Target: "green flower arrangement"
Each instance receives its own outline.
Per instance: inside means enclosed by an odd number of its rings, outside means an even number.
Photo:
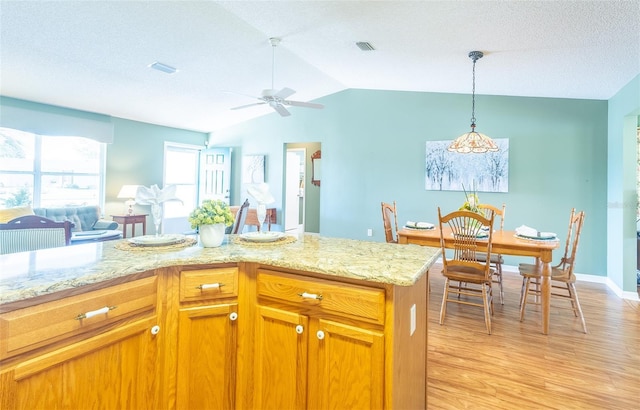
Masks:
[[[225,224],[225,226],[231,226],[234,222],[235,218],[229,206],[226,202],[219,200],[205,200],[201,206],[192,211],[188,218],[192,228],[196,228],[203,225],[209,225],[221,223]]]
[[[483,214],[481,210],[478,208],[478,204],[480,204],[479,198],[475,189],[475,183],[474,186],[474,190],[469,194],[462,185],[466,200],[463,204],[458,210],[467,210],[479,214]]]

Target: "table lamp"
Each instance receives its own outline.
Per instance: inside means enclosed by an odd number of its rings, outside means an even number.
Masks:
[[[135,199],[137,191],[139,186],[137,185],[123,185],[116,197],[121,199],[128,198],[125,202],[126,208],[125,208],[128,215],[133,215],[133,210],[132,206],[136,203]]]

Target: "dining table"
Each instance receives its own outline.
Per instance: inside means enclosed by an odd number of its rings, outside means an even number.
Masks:
[[[495,230],[492,236],[491,252],[495,254],[518,256],[527,256],[535,258],[536,263],[541,271],[541,294],[542,334],[548,334],[549,329],[551,287],[551,266],[553,251],[559,247],[559,240],[540,240],[524,238],[517,235],[515,231]],[[441,247],[441,236],[439,226],[429,229],[414,229],[405,227],[397,231],[399,244],[415,244],[433,247]],[[445,248],[451,248],[453,244],[453,237],[449,227],[444,227],[442,237],[444,238]],[[479,240],[479,251],[486,250],[486,246],[482,248],[483,241]]]

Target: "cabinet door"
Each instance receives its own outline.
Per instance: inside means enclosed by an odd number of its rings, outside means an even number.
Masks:
[[[316,409],[382,409],[384,396],[384,334],[380,331],[372,331],[327,320],[319,319],[312,322],[309,346],[309,407]]]
[[[228,304],[197,307],[181,309],[179,314],[178,345],[177,395],[176,400],[178,409],[233,409],[235,405],[235,384],[237,344],[237,328],[236,323],[237,313],[237,304]]]
[[[5,408],[28,409],[53,409],[57,408],[80,409],[157,408],[158,375],[157,340],[150,330],[155,323],[154,318],[119,326],[101,335],[78,342],[18,364],[12,372],[2,375],[4,403],[9,405]]]
[[[254,401],[253,408],[260,409],[306,409],[307,395],[307,366],[308,318],[302,315],[278,309],[262,306],[258,306],[258,320],[255,341]]]

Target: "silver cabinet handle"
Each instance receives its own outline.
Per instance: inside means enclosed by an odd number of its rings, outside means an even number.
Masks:
[[[211,284],[201,284],[195,288],[198,289],[203,290],[212,289],[218,289],[223,286],[225,285],[221,283],[213,283]]]
[[[303,298],[308,299],[322,300],[323,298],[323,296],[322,295],[304,292],[302,293],[297,294]]]
[[[324,332],[322,330],[318,330],[316,335],[319,340],[323,340],[325,336]]]
[[[295,329],[296,329],[296,333],[298,334],[302,334],[304,330],[304,327],[301,325],[297,325]]]
[[[230,313],[229,318],[232,322],[233,321],[237,320],[238,316],[239,315],[235,312],[231,312],[233,313]]]
[[[118,307],[116,306],[105,306],[105,307],[95,310],[84,313],[79,314],[74,318],[77,320],[87,319],[96,316],[96,315],[105,314],[114,309]]]

